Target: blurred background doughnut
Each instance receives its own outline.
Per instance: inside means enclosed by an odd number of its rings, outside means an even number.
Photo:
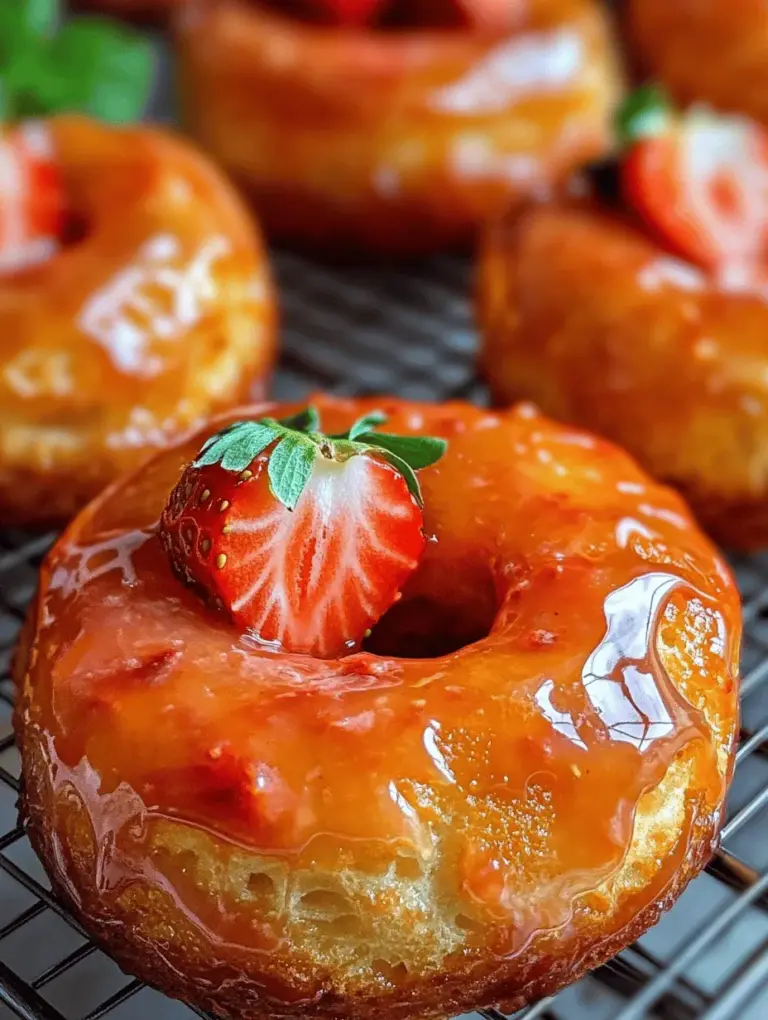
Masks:
[[[38,199],[47,203],[42,237],[22,238],[19,223],[6,223],[6,263],[0,287],[0,521],[26,523],[64,520],[117,475],[219,407],[264,389],[274,354],[274,309],[270,275],[256,228],[225,179],[200,154],[173,136],[144,126],[117,128],[81,117],[63,117],[35,123],[35,145],[47,144],[52,155],[43,175],[31,182],[33,210]],[[40,241],[48,245],[34,264],[14,262],[32,247],[40,255]]]
[[[253,195],[267,230],[282,239],[330,249],[349,248],[399,255],[418,254],[469,241],[481,220],[503,209],[509,200],[540,188],[606,148],[610,114],[619,93],[619,71],[606,13],[594,0],[525,0],[505,9],[485,3],[364,4],[368,23],[361,23],[360,6],[327,0],[301,5],[224,0],[184,9],[175,22],[183,116],[190,130]],[[354,24],[338,24],[353,6],[357,19]]]

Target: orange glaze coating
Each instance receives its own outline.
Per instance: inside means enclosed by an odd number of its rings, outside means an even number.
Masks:
[[[212,410],[238,402],[255,390],[261,395],[273,357],[273,299],[268,267],[257,232],[230,186],[198,153],[169,135],[146,127],[116,129],[85,119],[67,116],[51,122],[72,217],[84,236],[65,245],[54,258],[28,271],[0,278],[0,521],[65,520],[112,479],[183,430],[199,424]]]
[[[704,102],[723,109],[742,112],[768,125],[768,6],[763,0],[629,0],[627,17],[629,34],[643,68],[666,85],[677,100],[685,103]]]
[[[282,18],[253,1],[225,0],[219,4],[190,9],[178,19],[177,39],[186,119],[193,133],[254,195],[267,229],[292,241],[333,248],[353,248],[402,255],[423,253],[469,240],[481,220],[504,208],[510,198],[530,192],[604,150],[608,143],[608,117],[618,93],[618,75],[605,15],[593,0],[527,0],[519,4],[518,30],[505,37],[449,30],[345,31]]]
[[[670,256],[632,222],[586,203],[532,205],[489,230],[481,259],[478,316],[484,338],[482,365],[497,403],[510,403],[522,398],[534,400],[548,414],[593,430],[624,446],[655,476],[681,489],[706,529],[725,545],[752,549],[768,543],[768,358],[764,341],[768,325],[768,293],[738,291],[718,284],[695,267]]]
[[[653,483],[627,455],[603,440],[549,422],[527,405],[498,415],[463,405],[419,405],[390,400],[343,401],[320,397],[316,402],[325,430],[340,433],[360,414],[384,407],[392,431],[446,436],[449,452],[422,475],[428,548],[399,605],[374,629],[371,651],[328,662],[258,647],[178,582],[162,551],[155,528],[164,502],[204,435],[159,455],[138,474],[117,482],[75,520],[48,557],[15,663],[22,694],[17,714],[29,832],[58,892],[124,967],[165,990],[228,1016],[416,1017],[445,1015],[496,1001],[511,1011],[601,962],[651,924],[706,861],[714,846],[735,742],[740,621],[738,594],[724,562],[696,528],[678,495]],[[284,416],[298,408],[269,405],[248,412]],[[405,658],[431,649],[437,658]]]

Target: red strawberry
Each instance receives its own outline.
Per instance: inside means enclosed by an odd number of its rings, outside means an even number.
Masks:
[[[56,250],[63,228],[64,206],[64,190],[60,171],[55,158],[53,143],[49,128],[43,122],[26,121],[0,136],[0,271],[15,271],[50,257]]]
[[[674,116],[659,90],[648,86],[630,97],[619,120],[629,146],[622,168],[623,191],[628,201],[665,242],[689,259],[710,270],[732,267],[744,270],[764,264],[768,234],[768,135],[762,127],[748,120],[694,111],[684,116]]]
[[[420,489],[414,472],[435,462],[445,450],[445,441],[423,437],[402,437],[372,431],[384,418],[377,414],[363,417],[343,436],[328,437],[319,432],[316,413],[312,410],[281,422],[270,419],[238,422],[209,439],[195,462],[187,468],[161,517],[161,538],[176,572],[261,641],[274,642],[284,650],[333,659],[359,647],[367,631],[399,597],[399,590],[418,565],[425,544]]]

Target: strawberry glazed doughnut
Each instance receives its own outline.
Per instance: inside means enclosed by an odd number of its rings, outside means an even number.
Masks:
[[[468,241],[481,220],[605,148],[609,115],[618,91],[618,75],[605,14],[593,0],[522,0],[503,10],[489,0],[447,0],[409,4],[363,0],[317,0],[296,8],[330,8],[339,20],[348,8],[363,8],[370,20],[364,26],[315,23],[262,0],[224,0],[220,3],[187,8],[178,21],[177,41],[186,120],[193,133],[255,197],[267,230],[289,241],[399,255],[417,254]],[[496,9],[496,20],[481,21],[487,6]]]
[[[116,129],[85,118],[64,117],[38,123],[39,130],[49,136],[61,182],[66,218],[72,229],[52,257],[0,277],[0,521],[22,523],[65,520],[108,482],[178,433],[200,423],[215,409],[234,404],[253,391],[262,392],[273,357],[273,302],[268,267],[255,228],[226,181],[195,151],[169,135],[144,127]]]
[[[493,1003],[511,1012],[600,964],[655,922],[709,858],[717,842],[736,731],[740,601],[727,567],[673,492],[654,483],[618,447],[544,419],[527,404],[499,415],[461,404],[417,405],[388,399],[351,401],[318,398],[301,434],[273,420],[298,409],[271,405],[239,410],[237,424],[200,446],[220,421],[111,486],[75,520],[47,558],[16,661],[20,696],[16,722],[23,760],[24,820],[58,894],[122,967],[166,992],[226,1017],[438,1017]],[[271,604],[295,647],[335,633],[354,604],[378,604],[384,579],[412,570],[399,602],[341,659],[295,653],[242,627],[244,606],[261,636],[269,635]],[[393,470],[395,448],[419,470],[420,492]],[[298,500],[292,457],[309,448],[311,469]],[[445,438],[448,449],[435,465],[416,438],[427,433]],[[360,422],[382,422],[399,436],[360,433]],[[240,468],[273,435],[280,443]],[[424,541],[415,542],[420,495]],[[375,444],[344,460],[362,439]],[[186,582],[208,586],[209,601]]]
[[[627,19],[630,38],[644,69],[663,83],[681,103],[705,102],[725,110],[742,112],[768,125],[768,7],[763,0],[629,0]]]
[[[768,259],[768,134],[753,122],[699,112],[681,119],[659,106],[648,89],[649,105],[637,107],[638,120],[655,123],[661,133],[632,142],[616,168],[602,167],[591,181],[575,181],[570,195],[514,211],[487,232],[480,261],[477,313],[483,336],[482,367],[498,404],[531,398],[546,413],[597,432],[625,447],[656,477],[680,489],[707,530],[726,546],[750,549],[768,544]]]

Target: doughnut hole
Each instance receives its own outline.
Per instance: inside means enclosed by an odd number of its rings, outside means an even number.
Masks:
[[[489,571],[472,579],[472,598],[457,598],[457,589],[463,590],[467,587],[457,575],[449,585],[430,577],[419,583],[419,591],[410,595],[407,587],[401,600],[393,605],[375,625],[363,645],[365,650],[377,655],[417,659],[435,658],[450,654],[487,636],[492,628],[499,607],[495,584]],[[429,593],[423,591],[429,586]]]

